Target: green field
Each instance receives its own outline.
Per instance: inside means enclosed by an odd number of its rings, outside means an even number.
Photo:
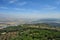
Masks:
[[[56,30],[48,29],[41,29],[39,26],[38,28],[34,27],[28,27],[31,25],[22,25],[24,26],[18,25],[20,26],[13,26],[5,28],[1,30],[0,31],[0,40],[60,40],[60,31]],[[36,25],[35,24],[35,26],[36,26]],[[46,26],[46,25],[45,24],[45,26]],[[4,34],[3,35],[3,33],[4,33]]]

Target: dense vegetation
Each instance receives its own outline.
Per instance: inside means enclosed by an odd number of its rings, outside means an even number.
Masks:
[[[33,27],[33,26],[32,24],[32,28],[31,26],[30,28],[31,24],[28,25],[26,24],[22,25],[16,26],[11,26],[3,29],[1,30],[0,31],[0,40],[4,40],[2,39],[7,40],[60,40],[60,31],[56,30],[48,29],[41,29],[40,27],[38,23],[37,25],[35,24],[34,26],[39,26],[39,27]],[[47,26],[47,24],[42,25],[44,24],[39,24],[43,27],[43,26]],[[50,28],[50,25],[49,26]],[[4,33],[6,34],[3,34]],[[4,37],[4,35],[5,35],[5,36]]]

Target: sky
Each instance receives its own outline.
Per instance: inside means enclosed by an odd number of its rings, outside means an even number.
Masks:
[[[33,18],[31,19],[36,18],[60,18],[60,0],[0,0],[0,19],[2,17],[15,18]]]

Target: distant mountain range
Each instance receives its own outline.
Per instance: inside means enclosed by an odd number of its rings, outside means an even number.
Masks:
[[[39,19],[30,23],[34,24],[40,23],[44,23],[54,26],[60,26],[60,19],[49,18],[47,19]]]
[[[56,19],[52,18],[54,19],[50,18],[51,19],[47,18],[49,19],[39,19],[35,21],[32,22],[35,23],[60,23],[60,19]]]

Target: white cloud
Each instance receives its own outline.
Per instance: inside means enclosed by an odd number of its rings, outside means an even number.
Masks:
[[[17,8],[13,8],[16,10],[24,10],[26,9]]]
[[[2,9],[8,9],[8,7],[0,7]]]
[[[12,11],[13,10],[20,10],[25,11],[27,9],[17,8],[11,8]],[[6,7],[0,7],[2,9],[11,9],[7,7]]]
[[[16,5],[24,6],[23,5],[27,4],[27,2],[20,2]]]
[[[11,1],[8,3],[14,3],[16,1]]]
[[[19,1],[17,0],[9,0],[10,5],[11,4]]]
[[[21,2],[18,0],[10,0],[9,3],[10,4],[14,3],[14,4],[18,6],[22,6],[28,3],[24,1],[22,2]]]
[[[57,8],[56,6],[46,5],[43,9],[49,10],[53,10]]]

